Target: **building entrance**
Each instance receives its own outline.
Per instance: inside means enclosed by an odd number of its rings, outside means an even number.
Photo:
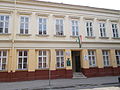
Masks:
[[[72,51],[72,66],[73,72],[81,72],[81,68],[80,55],[80,51]]]

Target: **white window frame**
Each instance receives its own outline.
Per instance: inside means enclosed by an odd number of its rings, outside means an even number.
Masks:
[[[99,24],[100,36],[101,37],[106,37],[106,23],[104,22],[100,22]]]
[[[89,66],[92,67],[96,67],[96,52],[93,50],[88,50],[88,54]],[[93,60],[93,58],[94,58],[94,59]]]
[[[102,50],[103,59],[103,63],[105,67],[106,67],[110,66],[110,62],[109,51],[107,50]]]
[[[86,20],[85,23],[87,35],[89,37],[93,37],[93,21],[89,20]],[[87,24],[88,22],[88,26]]]
[[[19,23],[20,21],[19,32],[20,34],[24,34],[29,34],[30,28],[30,22],[29,24],[30,20],[30,17],[25,15],[21,15],[19,19],[20,20]],[[28,22],[25,22],[25,19],[24,20],[22,23],[21,21],[21,17],[28,18]],[[24,26],[23,29],[23,33],[21,33],[21,25],[23,22]],[[28,24],[28,29],[27,27],[28,31],[27,33],[26,32],[25,28],[26,30],[26,25],[25,24]]]
[[[48,53],[50,53],[46,50],[40,50],[38,52],[38,69],[44,69],[48,68],[48,56],[49,58]],[[42,66],[40,68],[39,65],[41,62],[42,64]],[[39,61],[39,58],[43,59],[42,60],[42,62]],[[46,67],[44,67],[44,63],[46,63]],[[39,54],[40,52],[41,51],[42,53],[42,55]],[[46,55],[44,55],[44,51],[46,52]],[[44,58],[46,58],[46,61],[44,61]]]
[[[10,16],[8,15],[0,15],[0,24],[2,21],[3,25],[3,28],[2,33],[0,33],[1,34],[5,34],[9,33],[9,24]],[[3,20],[1,20],[1,16],[4,16],[4,20]],[[8,20],[6,20],[5,21],[6,17],[8,17]],[[7,28],[7,33],[5,29],[5,28]],[[6,23],[8,23],[7,27],[6,24]]]
[[[65,67],[65,63],[64,54],[65,53],[64,50],[56,50],[56,67],[59,68],[64,68]],[[57,62],[57,58],[59,58],[59,61],[58,61]],[[57,55],[57,51],[59,54],[60,55]],[[57,64],[58,64],[58,63],[59,62],[59,67]],[[63,58],[63,61],[62,60],[61,58]],[[62,64],[62,62],[63,63],[63,67]],[[63,51],[63,56],[62,54]]]
[[[46,35],[47,34],[47,18],[45,17],[38,17],[38,33],[39,35]],[[43,33],[40,34],[40,26],[41,25],[42,29],[41,32]],[[42,19],[42,22],[40,23],[40,19]],[[46,22],[43,22],[45,18]],[[44,25],[45,27],[46,29],[44,29]],[[45,34],[44,32],[45,30]]]
[[[61,18],[56,18],[55,23],[55,27],[56,35],[63,36],[64,34],[64,20]],[[57,26],[58,24],[58,29],[57,30]],[[58,20],[58,23],[57,22]],[[61,22],[62,22],[62,23],[61,24]]]
[[[116,56],[116,61],[118,66],[120,66],[120,50],[115,50]],[[118,59],[118,60],[117,61],[117,59]]]
[[[18,58],[17,69],[20,70],[27,70],[28,66],[28,51],[26,50],[19,50],[18,53]],[[26,68],[23,67],[24,63],[24,58],[27,58],[26,67]],[[22,63],[19,63],[19,58],[22,58]],[[24,52],[26,51],[27,52],[27,56],[24,56]],[[19,56],[19,52],[22,52],[22,56]],[[19,64],[22,64],[22,68],[19,68]]]
[[[1,50],[0,53],[1,51],[0,60],[0,70],[2,70],[2,71],[7,69],[7,65],[8,57],[8,51],[6,50]],[[7,62],[3,63],[3,59],[4,58],[7,60],[5,61]],[[3,56],[3,52],[6,52],[6,56]],[[5,67],[3,70],[3,65],[4,64],[5,64]]]
[[[119,38],[118,25],[117,23],[112,23],[112,30],[113,38]]]
[[[72,36],[79,36],[79,21],[77,20],[71,20],[71,24],[72,28],[71,26],[72,32]],[[73,28],[74,28],[74,29],[73,30]]]

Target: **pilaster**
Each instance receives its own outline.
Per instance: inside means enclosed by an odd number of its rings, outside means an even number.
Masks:
[[[84,68],[88,69],[89,67],[89,65],[88,54],[88,50],[87,49],[83,49],[82,52],[82,60],[81,58],[82,62],[82,68]]]
[[[103,68],[104,67],[103,64],[103,58],[101,49],[97,49],[96,52],[96,60],[98,68]]]
[[[56,54],[55,49],[51,49],[50,52],[50,70],[56,70]]]
[[[65,63],[67,71],[68,69],[72,69],[72,63],[71,50],[70,49],[66,49],[65,52]],[[67,66],[67,62],[68,58],[70,61],[70,66]]]
[[[110,63],[112,66],[113,67],[117,67],[116,57],[115,53],[115,49],[111,49],[110,52],[110,61],[111,59]]]
[[[36,60],[35,57],[35,49],[29,49],[28,56],[28,71],[35,71],[35,65],[36,67],[35,60]]]

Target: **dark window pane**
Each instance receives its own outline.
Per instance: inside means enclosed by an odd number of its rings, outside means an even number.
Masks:
[[[1,20],[4,20],[4,16],[1,16]]]
[[[42,54],[42,51],[39,51],[39,56],[43,55]]]
[[[25,29],[25,34],[28,34],[28,29]]]
[[[23,69],[26,69],[27,67],[27,65],[25,64],[23,64]]]
[[[43,55],[46,55],[46,51],[43,51]]]
[[[24,58],[24,59],[23,63],[26,64],[27,62],[27,58]]]
[[[24,56],[27,56],[27,51],[24,51]]]
[[[22,69],[22,64],[18,64],[18,69]]]
[[[23,34],[24,30],[22,29],[20,29],[20,34]]]
[[[0,33],[3,33],[3,28],[0,28]]]
[[[7,56],[7,52],[5,51],[3,51],[3,56]]]
[[[22,51],[19,51],[19,56],[22,56]]]
[[[42,68],[42,63],[39,63],[38,67],[41,68]]]
[[[5,70],[6,66],[6,64],[2,64],[2,70]]]
[[[21,64],[22,62],[22,58],[19,58],[19,62],[17,63]]]
[[[2,61],[3,64],[6,64],[6,58],[3,58]]]
[[[5,28],[5,33],[8,33],[8,28]]]

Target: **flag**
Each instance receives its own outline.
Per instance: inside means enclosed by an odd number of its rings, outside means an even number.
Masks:
[[[78,38],[79,48],[81,48],[82,42],[82,35],[78,36]]]

